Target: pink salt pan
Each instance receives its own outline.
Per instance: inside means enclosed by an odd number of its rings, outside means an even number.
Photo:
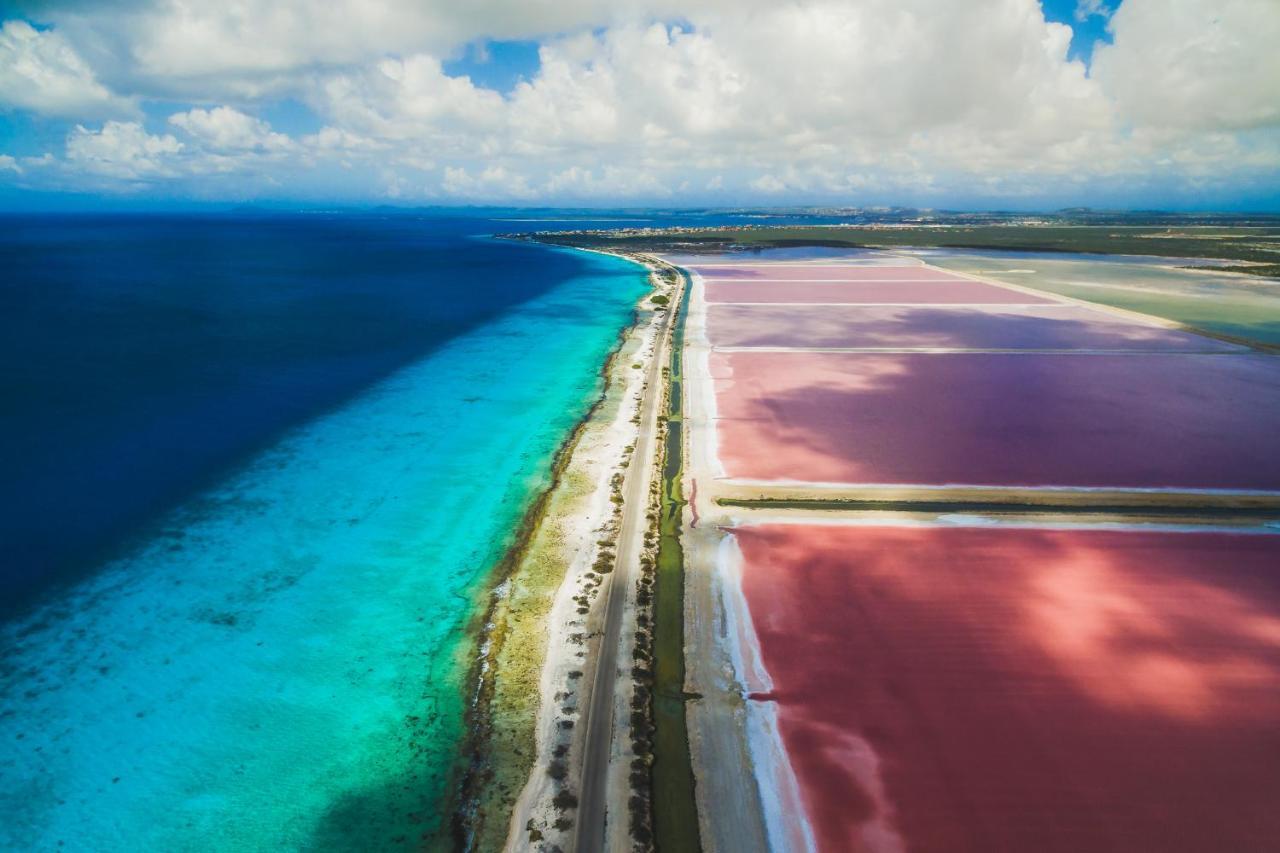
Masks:
[[[923,354],[712,352],[710,366],[715,379],[720,459],[727,474],[735,478],[862,483],[1280,490],[1280,372],[1273,357],[1257,355]]]
[[[941,280],[933,281],[892,281],[888,282],[856,281],[825,283],[751,281],[708,281],[705,285],[706,298],[709,303],[830,303],[865,304],[1045,304],[1053,301],[1046,298],[1014,290],[965,279]]]
[[[1280,535],[1058,531],[1010,528],[798,526],[778,525],[736,530],[744,554],[743,589],[775,692],[755,699],[778,702],[779,728],[821,851],[907,850],[917,853],[1144,851],[1190,853],[1275,850],[1280,829],[1280,571]]]

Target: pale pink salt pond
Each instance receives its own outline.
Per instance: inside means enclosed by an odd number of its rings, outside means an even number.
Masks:
[[[967,279],[942,269],[920,266],[840,265],[797,264],[793,265],[769,263],[757,265],[693,265],[689,268],[708,280],[721,279],[775,281],[907,281],[930,280],[963,281]]]
[[[1260,355],[900,354],[713,352],[710,359],[716,394],[718,451],[728,477],[819,482],[1280,490],[1280,371],[1275,358]]]
[[[1160,350],[1243,351],[1242,347],[1184,332],[1136,322],[1101,311],[1067,304],[1007,307],[953,307],[824,305],[820,306],[712,304],[708,310],[707,327],[712,345],[725,347],[970,348],[1055,349],[1084,348]]]
[[[939,279],[926,281],[860,281],[826,282],[748,281],[707,281],[704,286],[708,303],[761,303],[928,304],[1049,304],[1051,299],[966,279]]]

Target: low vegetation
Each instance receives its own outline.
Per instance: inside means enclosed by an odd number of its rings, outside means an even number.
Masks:
[[[862,224],[645,229],[544,233],[531,236],[541,242],[627,252],[721,252],[793,247],[876,248],[917,247],[1137,255],[1236,261],[1228,270],[1260,276],[1276,276],[1280,267],[1280,216],[1250,216],[1153,214],[1110,214],[1090,212],[1067,212],[1045,215],[980,214],[850,215]]]
[[[692,767],[690,758],[685,704],[689,698],[684,691],[684,601],[683,550],[680,537],[685,500],[682,489],[683,465],[682,376],[683,322],[684,308],[682,304],[674,332],[670,366],[663,371],[668,381],[668,396],[664,428],[664,447],[657,535],[658,544],[653,601],[654,627],[652,679],[653,758],[651,772],[655,848],[663,853],[691,853],[700,849],[699,834]]]

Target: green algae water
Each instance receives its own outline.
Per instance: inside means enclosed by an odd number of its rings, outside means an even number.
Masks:
[[[1214,271],[1211,264],[1200,262],[1197,271],[1183,267],[1193,263],[1188,259],[1106,255],[933,249],[912,252],[941,267],[979,274],[1073,298],[1170,319],[1209,332],[1272,346],[1280,346],[1280,282],[1273,278]]]
[[[4,652],[0,717],[0,849],[121,851],[246,850],[380,850],[448,847],[473,645],[493,566],[509,545],[531,498],[547,485],[553,453],[599,393],[599,370],[646,288],[644,271],[619,259],[554,250],[521,246],[519,254],[476,275],[458,275],[429,297],[441,301],[505,276],[530,275],[532,263],[561,264],[554,283],[510,298],[437,336],[431,347],[272,434],[111,548],[109,557],[42,590],[7,619],[0,634]]]

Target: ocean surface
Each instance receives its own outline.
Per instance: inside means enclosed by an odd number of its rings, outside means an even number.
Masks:
[[[547,484],[552,455],[599,391],[598,370],[646,288],[643,270],[616,258],[489,239],[490,232],[580,225],[402,214],[194,215],[6,217],[0,225],[0,465],[0,590],[0,849],[113,851],[414,849],[447,833],[463,719],[467,657],[493,565],[507,547],[530,499]]]

